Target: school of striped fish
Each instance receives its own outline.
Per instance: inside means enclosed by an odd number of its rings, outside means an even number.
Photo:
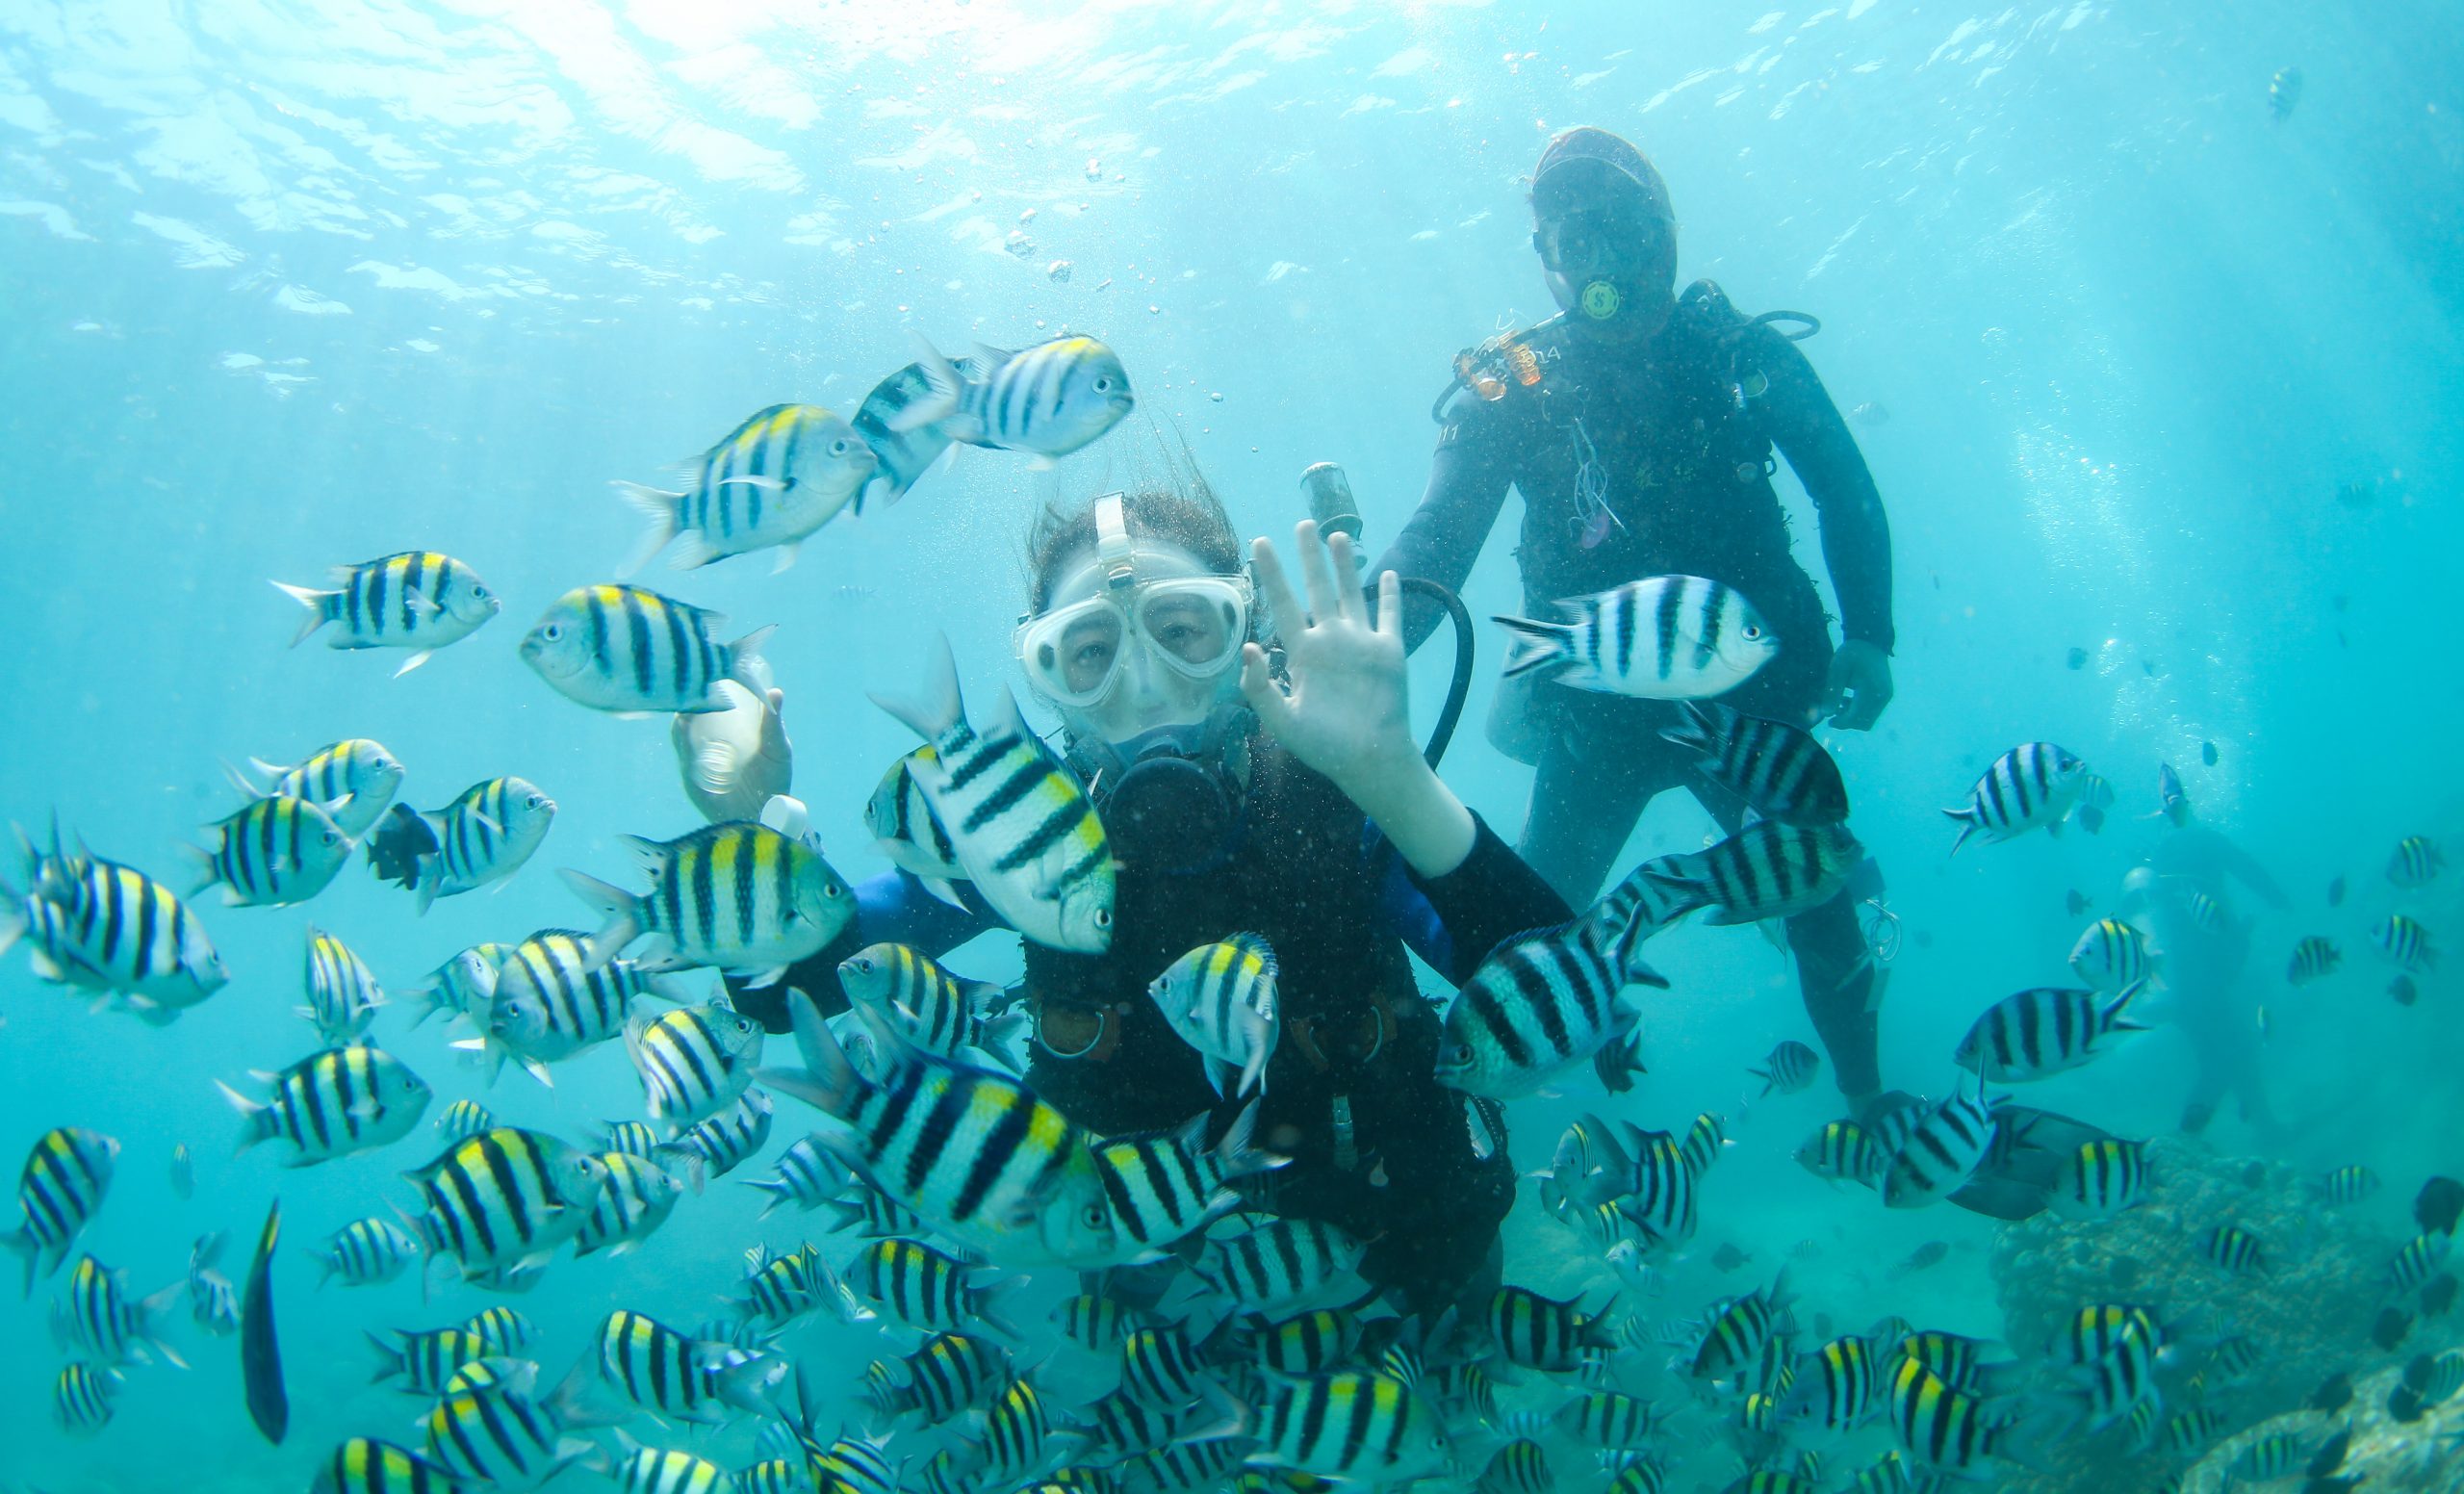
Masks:
[[[1734,1294],[1673,1302],[1667,1277],[1722,1205],[1715,1165],[1740,1141],[1719,1113],[1656,1131],[1635,1120],[1655,939],[1700,912],[1704,925],[1769,924],[1832,901],[1861,862],[1840,767],[1809,732],[1717,704],[1778,653],[1751,600],[1702,577],[1664,576],[1563,603],[1564,620],[1506,619],[1506,671],[1676,706],[1666,734],[1751,812],[1717,844],[1644,862],[1571,923],[1504,940],[1448,1002],[1434,1073],[1495,1146],[1507,1104],[1599,1093],[1528,1176],[1542,1207],[1622,1290],[1604,1301],[1553,1297],[1506,1277],[1437,1317],[1406,1317],[1357,1275],[1369,1241],[1272,1207],[1278,1157],[1253,1132],[1282,1024],[1272,946],[1240,929],[1186,952],[1149,989],[1168,1026],[1200,1054],[1222,1107],[1153,1135],[1093,1135],[1025,1084],[1014,995],[894,942],[867,946],[839,968],[852,1009],[833,1020],[791,992],[792,1042],[778,1044],[695,971],[764,988],[845,929],[856,900],[786,787],[728,799],[780,730],[763,626],[728,640],[718,611],[611,579],[557,597],[517,646],[542,683],[585,708],[675,719],[690,791],[732,815],[668,841],[629,837],[624,880],[562,871],[589,916],[475,945],[397,990],[334,930],[308,930],[298,1030],[270,1029],[266,1070],[210,1078],[238,1114],[238,1144],[295,1169],[338,1165],[398,1177],[388,1202],[311,1249],[320,1285],[487,1294],[596,1293],[585,1259],[659,1252],[662,1227],[731,1173],[828,1240],[729,1261],[662,1256],[662,1269],[729,1295],[732,1312],[682,1325],[614,1305],[587,1343],[552,1343],[506,1300],[435,1327],[368,1322],[372,1372],[406,1404],[319,1457],[314,1489],[376,1494],[533,1488],[573,1472],[637,1494],[1307,1493],[1332,1487],[1875,1494],[1943,1488],[2050,1459],[2066,1440],[2115,1435],[2189,1459],[2229,1431],[2220,1412],[2164,1388],[2194,1365],[2220,1382],[2246,1372],[2266,1347],[2132,1300],[2078,1303],[2059,1343],[2007,1348],[1894,1315],[1849,1334],[1799,1302],[1784,1267]],[[177,1043],[176,1018],[233,984],[192,898],[216,887],[231,910],[312,902],[358,853],[419,912],[517,876],[552,836],[558,805],[528,779],[499,771],[426,812],[399,801],[413,771],[374,740],[346,736],[298,762],[230,773],[242,802],[210,827],[186,894],[53,827],[24,832],[0,927],[39,977]],[[2163,951],[2130,918],[2100,916],[2066,953],[2080,987],[2031,987],[1986,1004],[1942,1068],[1958,1080],[1821,1124],[1790,1153],[1850,1210],[1961,1206],[2000,1218],[2110,1219],[2148,1200],[2147,1143],[2018,1102],[2007,1091],[2089,1066],[2143,1031],[2133,1007],[2163,981]],[[673,545],[679,571],[769,550],[781,566],[837,515],[894,504],[959,444],[1059,458],[1100,439],[1135,403],[1120,361],[1098,341],[1073,336],[952,362],[928,346],[847,419],[802,403],[764,408],[678,469],[677,488],[617,485],[651,525],[626,573]],[[1028,940],[1081,953],[1108,948],[1117,869],[1093,801],[1011,702],[971,716],[945,639],[917,695],[877,702],[922,741],[888,766],[861,817],[884,853],[955,903],[962,884]],[[160,1380],[237,1336],[260,1429],[282,1436],[270,1218],[245,1292],[218,1272],[219,1235],[183,1245],[179,1277],[150,1295],[79,1246],[122,1168],[156,1140],[66,1124],[31,1139],[16,1191],[23,1291],[52,1290],[54,1418],[71,1435],[128,1434]],[[334,648],[407,650],[406,671],[480,630],[502,605],[462,560],[409,552],[337,569],[327,589],[285,586]],[[2104,822],[2112,786],[2058,744],[2031,740],[1993,757],[1956,808],[1950,851]],[[608,1048],[638,1075],[642,1109],[583,1138],[501,1122],[484,1097],[509,1067],[541,1087]],[[1812,1090],[1823,1055],[1789,1038],[1739,1079],[1747,1111]],[[2218,1273],[2264,1275],[2291,1246],[2223,1218],[2202,1223],[2197,1252]],[[2245,1454],[2245,1480],[2332,1479],[2342,1449],[2275,1438]],[[2448,1207],[2387,1263],[2393,1286],[2421,1291],[2443,1274],[2457,1218]],[[2436,969],[2432,931],[2400,908],[2371,937],[2401,981]],[[382,1043],[436,1017],[468,1065],[419,1075]],[[2400,1392],[2419,1408],[2464,1391],[2464,1355],[2423,1358]],[[2436,843],[2404,837],[2384,878],[2410,894],[2445,871]],[[2332,979],[2344,956],[2323,933],[2288,951],[2289,987]],[[2350,1207],[2379,1187],[2358,1165],[2318,1180],[2325,1206]],[[2156,814],[2184,824],[2194,811],[2177,772],[2160,768]],[[756,1457],[720,1461],[714,1438],[749,1425]]]

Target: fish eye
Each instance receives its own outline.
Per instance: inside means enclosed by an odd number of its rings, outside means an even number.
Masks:
[[[1109,375],[1098,375],[1092,382],[1092,387],[1096,393],[1110,393],[1114,382]]]
[[[845,455],[850,451],[850,443],[841,439],[833,441],[830,448],[830,455]]]
[[[488,589],[484,584],[474,582],[472,588],[472,592],[475,597],[480,599],[486,599],[489,595]]]
[[[1082,1220],[1089,1228],[1101,1228],[1107,1222],[1106,1211],[1103,1205],[1091,1203],[1082,1212]]]
[[[545,794],[534,793],[526,797],[526,807],[533,809],[541,808],[547,801]]]
[[[1753,624],[1746,624],[1742,630],[1742,637],[1749,641],[1757,641],[1762,636],[1763,631],[1759,626]]]
[[[1095,926],[1099,928],[1110,928],[1113,922],[1111,910],[1105,909],[1098,909],[1094,916]]]
[[[564,632],[561,624],[551,623],[541,628],[540,636],[547,642],[555,642],[559,640]]]

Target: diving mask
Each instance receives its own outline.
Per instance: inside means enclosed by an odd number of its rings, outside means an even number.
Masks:
[[[1247,637],[1254,587],[1245,575],[1203,574],[1141,578],[1123,520],[1121,495],[1114,492],[1096,500],[1096,594],[1021,620],[1014,635],[1014,650],[1036,689],[1058,706],[1084,709],[1105,699],[1137,655],[1194,682],[1217,679],[1230,667]]]

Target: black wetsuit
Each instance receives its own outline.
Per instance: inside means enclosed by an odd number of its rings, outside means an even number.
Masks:
[[[1466,385],[1444,404],[1432,477],[1422,504],[1377,566],[1460,587],[1495,524],[1510,484],[1526,504],[1518,555],[1529,616],[1556,617],[1555,600],[1598,592],[1656,574],[1692,574],[1726,581],[1751,600],[1782,641],[1779,657],[1721,701],[1740,710],[1810,728],[1820,715],[1833,648],[1827,616],[1811,579],[1792,555],[1788,522],[1770,479],[1776,446],[1812,498],[1845,637],[1892,649],[1890,537],[1879,495],[1853,437],[1799,348],[1767,323],[1748,322],[1708,281],[1696,283],[1658,338],[1633,348],[1588,342],[1557,320],[1466,354]],[[1522,848],[1525,859],[1577,906],[1596,896],[1647,803],[1662,789],[1683,786],[1732,832],[1744,808],[1656,734],[1676,717],[1668,705],[1543,683],[1532,697],[1538,775]],[[1845,895],[1787,922],[1808,1010],[1833,1058],[1841,1091],[1861,1097],[1879,1090],[1874,1014],[1865,1009],[1871,977],[1853,901]],[[1417,602],[1406,617],[1415,643],[1436,625],[1436,610]],[[1578,498],[1586,468],[1612,520]]]
[[[1371,1245],[1361,1274],[1431,1311],[1451,1301],[1481,1267],[1512,1200],[1515,1176],[1495,1107],[1485,1117],[1485,1156],[1476,1151],[1464,1095],[1434,1083],[1439,1009],[1418,992],[1404,939],[1444,976],[1459,984],[1499,940],[1570,916],[1566,904],[1484,825],[1465,863],[1441,879],[1415,878],[1333,784],[1261,742],[1235,847],[1222,864],[1192,875],[1138,875],[1129,846],[1117,883],[1111,950],[1097,957],[1026,945],[1027,995],[1040,1022],[1060,1008],[1109,1015],[1115,1033],[1089,1057],[1065,1059],[1037,1043],[1026,1079],[1039,1095],[1100,1136],[1165,1130],[1210,1110],[1218,1132],[1238,1109],[1208,1087],[1196,1054],[1172,1032],[1146,992],[1149,983],[1189,949],[1242,932],[1263,935],[1276,952],[1282,1034],[1268,1072],[1255,1144],[1295,1160],[1270,1176],[1269,1200],[1278,1214],[1330,1221]],[[882,895],[917,885],[902,875],[860,889],[859,916],[826,951],[793,968],[773,992],[805,989],[828,1015],[845,1008],[835,966],[867,942],[896,937],[935,955],[995,923],[934,905],[915,929],[893,930]],[[747,991],[737,1004],[777,1032],[786,1025],[780,994]]]

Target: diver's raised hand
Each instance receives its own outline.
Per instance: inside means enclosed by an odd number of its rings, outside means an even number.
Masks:
[[[1878,646],[1861,640],[1846,639],[1834,654],[1829,667],[1824,708],[1834,726],[1846,730],[1870,731],[1895,693],[1888,655]]]
[[[1351,541],[1341,532],[1322,545],[1315,522],[1302,520],[1294,532],[1309,605],[1295,595],[1271,542],[1262,536],[1252,543],[1252,564],[1259,592],[1284,649],[1289,686],[1271,677],[1264,649],[1254,642],[1244,646],[1242,683],[1245,695],[1266,730],[1302,763],[1331,780],[1378,825],[1410,864],[1424,875],[1442,875],[1462,863],[1477,834],[1470,813],[1427,766],[1410,731],[1398,575],[1389,570],[1379,578],[1374,614],[1355,583]]]

